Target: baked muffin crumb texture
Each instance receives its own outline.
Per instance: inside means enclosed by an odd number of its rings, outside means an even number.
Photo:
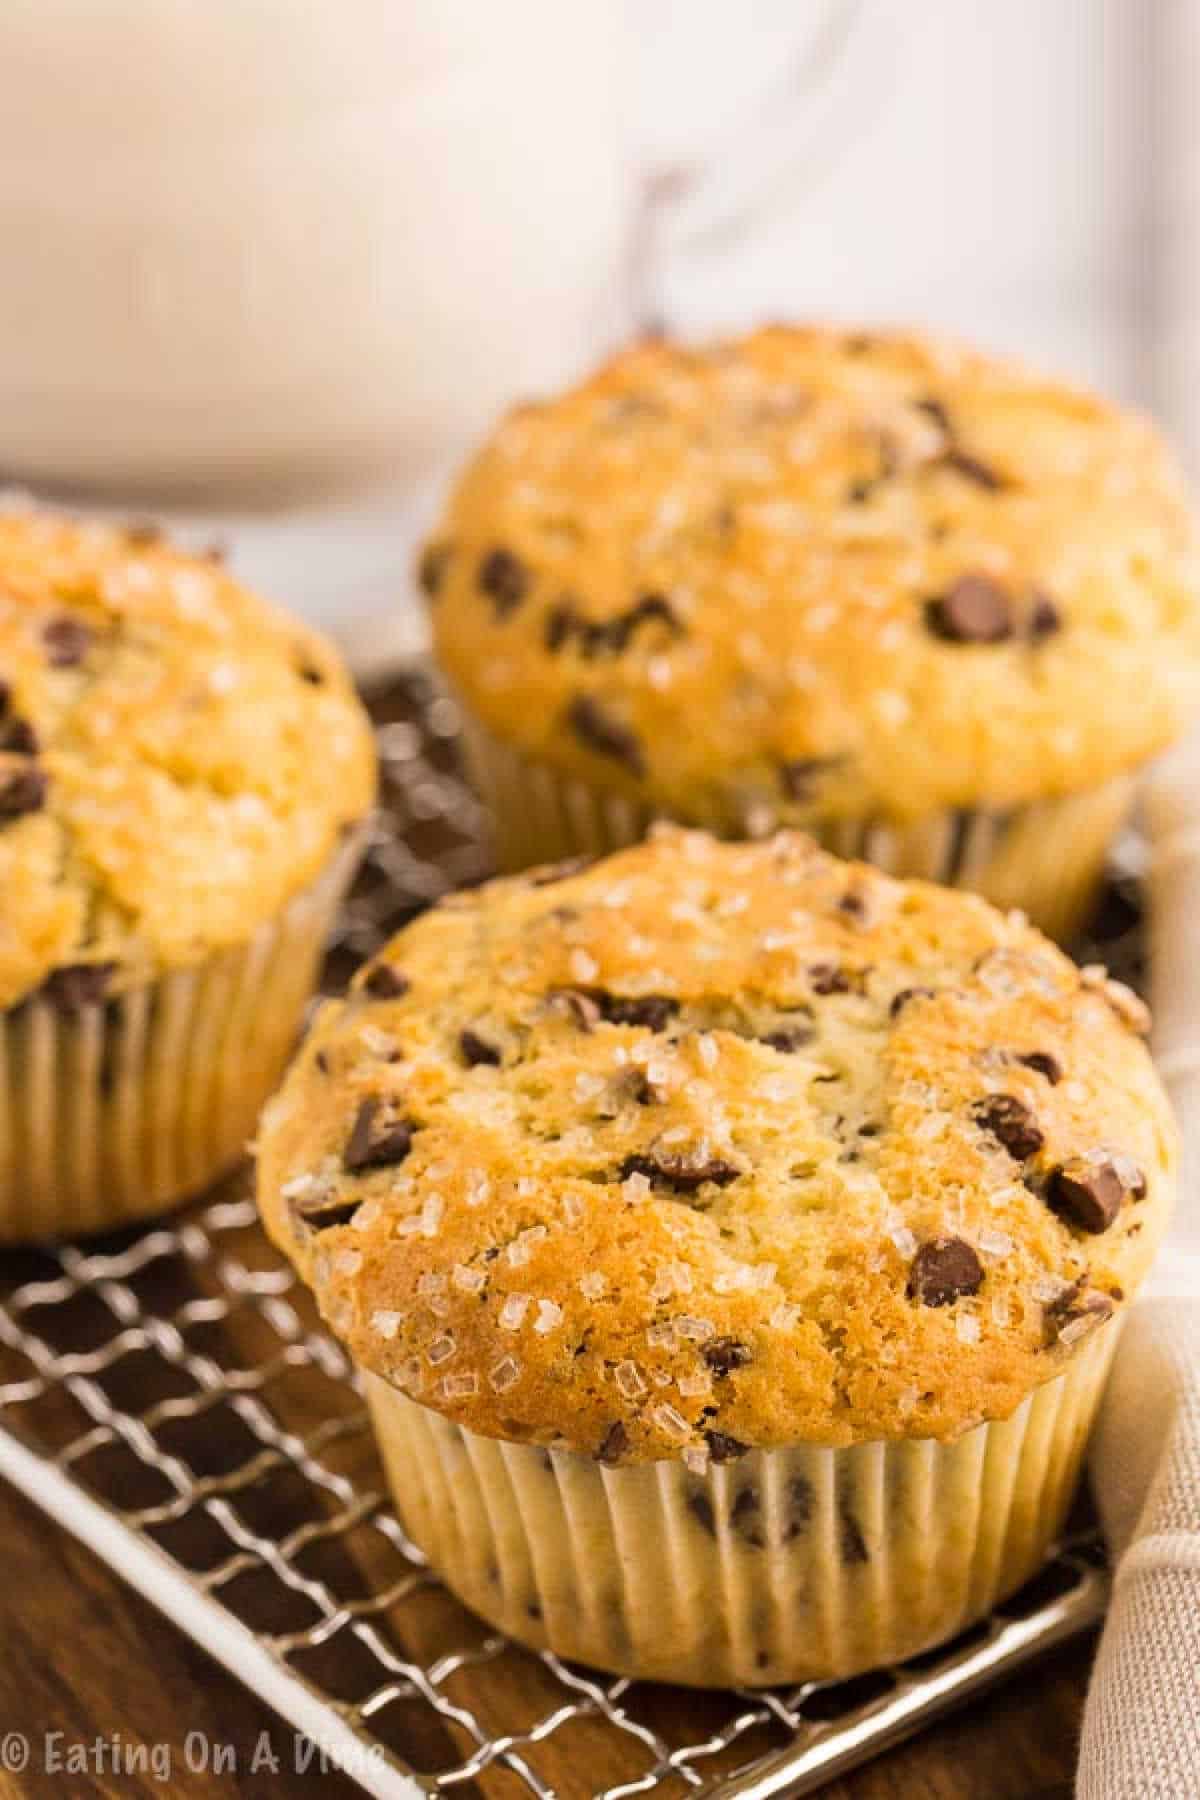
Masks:
[[[647,843],[590,866],[540,870],[453,897],[420,917],[356,978],[349,1000],[325,1007],[260,1131],[260,1200],[269,1229],[315,1287],[323,1311],[362,1365],[478,1433],[575,1448],[612,1464],[682,1455],[696,1471],[753,1447],[960,1434],[982,1420],[1004,1417],[1116,1315],[1146,1270],[1167,1214],[1175,1152],[1169,1110],[1141,1040],[1145,1009],[1099,969],[1081,971],[1016,915],[1003,916],[981,900],[839,862],[796,833],[754,845],[722,845],[702,834],[662,826]]]

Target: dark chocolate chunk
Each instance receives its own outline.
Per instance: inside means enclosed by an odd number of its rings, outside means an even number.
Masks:
[[[579,616],[573,602],[566,600],[554,603],[547,612],[543,629],[543,640],[548,653],[557,654],[575,633],[579,622]]]
[[[852,1514],[843,1507],[839,1512],[839,1550],[842,1563],[847,1566],[857,1565],[870,1561],[869,1553],[859,1524]]]
[[[953,437],[953,430],[946,407],[940,400],[932,396],[924,396],[914,402],[915,408],[925,414],[947,438]]]
[[[1027,1161],[1041,1150],[1045,1141],[1044,1133],[1030,1109],[1016,1096],[998,1092],[974,1104],[972,1115],[976,1122],[993,1137],[1018,1161]]]
[[[826,996],[851,992],[852,982],[846,970],[839,965],[824,963],[811,966],[807,972],[814,994]]]
[[[689,1509],[705,1531],[712,1537],[716,1537],[716,1525],[712,1503],[707,1493],[702,1490],[693,1490],[688,1494],[686,1503]]]
[[[1114,1297],[1094,1289],[1084,1287],[1078,1279],[1045,1306],[1043,1317],[1047,1346],[1056,1343],[1065,1335],[1068,1345],[1082,1339],[1108,1320],[1115,1310]]]
[[[614,650],[623,651],[640,627],[654,623],[663,625],[671,635],[677,637],[686,634],[683,624],[667,596],[657,592],[642,594],[610,627]]]
[[[1034,641],[1041,641],[1057,633],[1062,627],[1062,618],[1059,608],[1049,595],[1039,589],[1034,591],[1029,621],[1029,634]]]
[[[983,1283],[984,1272],[976,1252],[968,1243],[958,1237],[946,1236],[928,1240],[920,1246],[911,1264],[907,1288],[908,1297],[928,1306],[938,1307],[951,1303],[961,1296],[975,1294]]]
[[[400,1164],[407,1156],[412,1146],[413,1128],[411,1122],[396,1114],[392,1107],[377,1096],[368,1096],[360,1105],[343,1153],[343,1165],[351,1173]]]
[[[788,759],[780,763],[779,770],[781,784],[786,798],[796,804],[807,804],[814,799],[821,777],[845,762],[846,758],[840,755],[832,755]]]
[[[324,673],[314,662],[307,658],[303,658],[297,665],[297,672],[301,679],[309,685],[316,687],[323,686],[326,678]]]
[[[750,1364],[753,1360],[753,1353],[745,1342],[730,1336],[723,1336],[710,1339],[702,1345],[701,1354],[709,1369],[719,1378],[724,1378],[734,1371]]]
[[[470,1028],[464,1028],[459,1034],[459,1045],[461,1054],[468,1067],[483,1066],[500,1066],[502,1059],[502,1053],[500,1049]]]
[[[957,445],[952,445],[942,454],[940,461],[943,466],[990,492],[999,492],[1009,485],[996,470],[979,458]]]
[[[42,810],[47,790],[47,779],[43,771],[35,766],[0,771],[0,823]]]
[[[1057,1059],[1050,1052],[1034,1051],[1016,1056],[1018,1063],[1044,1076],[1051,1085],[1057,1085],[1062,1078],[1063,1070]]]
[[[642,1027],[654,1032],[662,1032],[679,1011],[680,1005],[678,1000],[669,996],[650,994],[635,996],[614,995],[603,990],[590,990],[590,996],[599,1007],[603,1017],[608,1023]]]
[[[80,621],[69,615],[62,615],[48,622],[41,633],[49,664],[54,667],[70,667],[79,664],[85,656],[92,641],[92,631]]]
[[[36,755],[39,748],[36,732],[30,723],[24,719],[14,715],[0,719],[0,751],[21,755]]]
[[[1094,1160],[1082,1156],[1069,1159],[1052,1173],[1046,1188],[1046,1199],[1052,1210],[1086,1232],[1095,1235],[1112,1227],[1126,1198],[1139,1198],[1145,1193],[1145,1179],[1140,1170],[1131,1166],[1123,1169],[1111,1160]]]
[[[1012,604],[1006,590],[988,576],[980,574],[970,574],[960,578],[945,594],[928,602],[925,611],[926,623],[934,634],[949,642],[972,644],[996,643],[1012,637],[1014,629]]]
[[[627,1429],[623,1422],[618,1419],[608,1428],[596,1452],[596,1460],[609,1466],[615,1466],[627,1452],[629,1448],[629,1438]]]
[[[387,999],[400,998],[409,991],[411,984],[409,979],[400,969],[384,961],[376,961],[367,967],[362,984],[364,991],[374,999]]]
[[[598,754],[618,761],[639,777],[645,775],[645,760],[640,742],[632,730],[606,712],[592,696],[578,693],[569,704],[566,716],[568,725],[583,744]]]
[[[626,1157],[620,1167],[621,1180],[635,1174],[644,1175],[653,1183],[684,1193],[691,1193],[708,1182],[723,1187],[737,1179],[742,1171],[720,1157],[709,1156],[701,1160],[681,1154],[654,1151],[650,1153],[634,1153]]]
[[[40,991],[50,1003],[63,1013],[75,1013],[102,1003],[117,965],[113,962],[68,964],[52,972]]]
[[[486,554],[480,562],[477,579],[479,587],[492,601],[496,619],[505,619],[519,606],[526,595],[529,585],[529,573],[519,558],[506,548],[498,547]]]
[[[417,567],[417,578],[420,588],[429,599],[437,598],[453,555],[453,546],[446,542],[429,542],[422,548]]]
[[[806,1045],[812,1042],[815,1035],[815,1027],[810,1020],[777,1029],[763,1035],[758,1041],[783,1054],[793,1054]]]
[[[893,997],[889,1006],[889,1016],[895,1020],[908,1004],[915,999],[934,998],[936,990],[923,986],[911,986],[899,990]]]
[[[704,1435],[712,1460],[717,1463],[736,1460],[747,1453],[748,1447],[745,1443],[726,1433],[713,1429],[705,1431]]]
[[[746,1486],[737,1494],[730,1510],[730,1525],[741,1539],[753,1548],[764,1548],[767,1543],[767,1529],[760,1492],[756,1486]],[[797,1476],[788,1481],[783,1498],[783,1514],[779,1529],[779,1539],[784,1545],[795,1541],[810,1523],[814,1508],[814,1497],[811,1485],[803,1476]]]
[[[313,1194],[297,1196],[289,1201],[289,1208],[294,1217],[318,1231],[349,1223],[356,1213],[361,1202],[361,1196],[347,1196],[318,1190]]]

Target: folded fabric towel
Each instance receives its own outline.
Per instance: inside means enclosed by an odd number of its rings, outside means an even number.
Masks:
[[[1113,1599],[1102,1636],[1085,1712],[1077,1786],[1078,1800],[1200,1800],[1200,745],[1199,739],[1166,759],[1150,784],[1145,809],[1150,842],[1151,944],[1156,1056],[1179,1115],[1183,1152],[1179,1209],[1172,1238],[1147,1292],[1127,1322],[1093,1440],[1090,1473],[1115,1569]]]

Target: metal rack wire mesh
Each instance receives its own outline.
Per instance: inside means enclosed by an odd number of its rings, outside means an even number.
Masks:
[[[516,1648],[464,1612],[429,1573],[388,1507],[363,1408],[346,1358],[320,1326],[306,1293],[258,1230],[245,1176],[163,1223],[85,1245],[9,1255],[0,1276],[0,1467],[304,1729],[321,1737],[371,1792],[507,1796],[752,1795],[805,1792],[917,1727],[1023,1659],[1101,1616],[1107,1581],[1086,1536],[1065,1549],[1031,1589],[958,1643],[871,1678],[765,1693],[689,1694],[600,1675]],[[379,826],[330,960],[331,981],[437,893],[487,872],[478,808],[456,769],[454,709],[415,668],[376,707],[386,792]],[[1137,939],[1136,886],[1125,880],[1111,890],[1105,953],[1129,974]]]

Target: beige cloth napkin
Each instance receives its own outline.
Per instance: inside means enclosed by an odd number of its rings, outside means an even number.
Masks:
[[[1149,834],[1155,1054],[1179,1115],[1183,1144],[1179,1209],[1172,1236],[1147,1292],[1127,1323],[1092,1444],[1090,1473],[1115,1566],[1113,1599],[1098,1652],[1084,1719],[1077,1787],[1078,1800],[1200,1800],[1200,744],[1199,739],[1165,760],[1146,791],[1146,821]]]

